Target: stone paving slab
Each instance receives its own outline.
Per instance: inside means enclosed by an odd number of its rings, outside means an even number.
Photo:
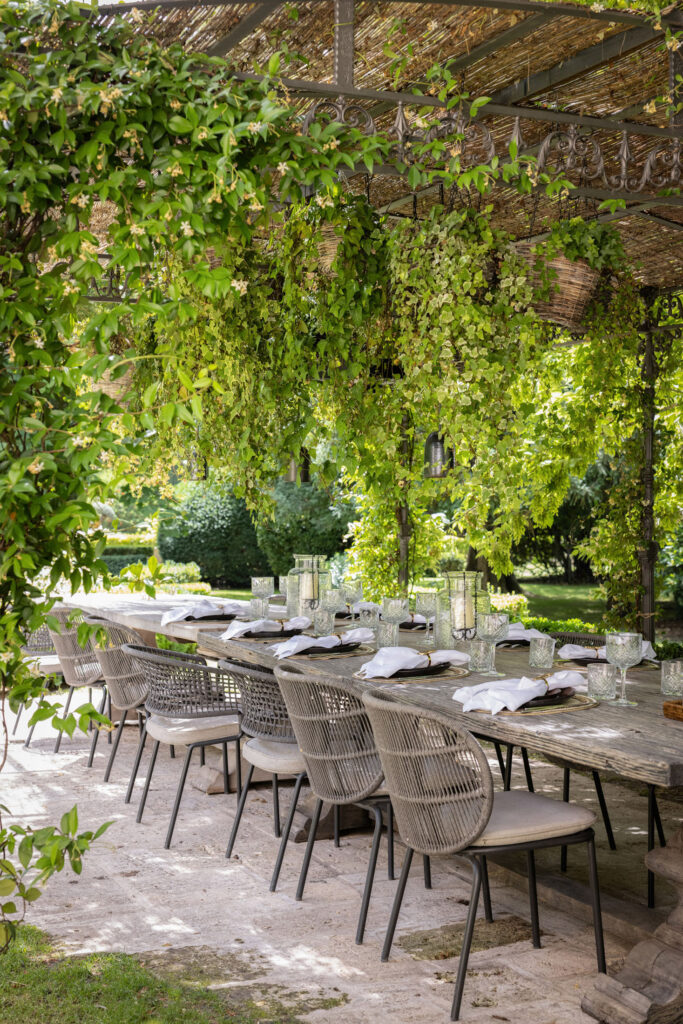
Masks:
[[[211,987],[270,992],[294,1000],[301,1020],[334,1024],[374,1024],[389,1018],[397,1024],[447,1024],[457,958],[418,960],[395,944],[389,963],[381,964],[379,954],[396,884],[386,878],[386,850],[382,848],[364,946],[355,946],[354,935],[370,841],[369,833],[343,837],[340,850],[327,840],[316,844],[304,900],[298,904],[293,896],[304,847],[300,844],[289,845],[277,894],[267,892],[278,843],[273,834],[269,788],[260,786],[248,799],[233,858],[226,862],[224,852],[235,809],[235,794],[208,796],[190,784],[186,787],[171,850],[162,849],[182,759],[171,760],[161,747],[142,824],[134,822],[144,775],[142,771],[131,806],[122,802],[137,741],[136,729],[126,728],[110,784],[102,782],[108,747],[101,741],[93,769],[86,769],[88,738],[64,739],[61,753],[52,754],[53,735],[47,726],[37,728],[31,749],[23,749],[23,721],[0,779],[1,798],[19,818],[36,826],[54,822],[76,802],[82,828],[93,828],[109,818],[115,823],[87,857],[81,878],[65,872],[50,883],[49,893],[32,908],[30,921],[51,933],[68,953],[112,950],[143,954],[149,962],[187,971],[197,960],[212,964]],[[580,1007],[581,997],[595,973],[592,928],[552,906],[540,906],[544,949],[534,950],[527,939],[472,953],[461,1016],[465,1022],[523,1021],[527,1024],[589,1024]],[[453,859],[433,861],[433,890],[425,891],[418,857],[407,890],[396,936],[465,921],[469,889],[467,867]],[[529,920],[526,893],[493,881],[493,914]],[[608,960],[619,961],[627,951],[617,937],[606,935]],[[557,788],[558,770],[545,765],[549,788]],[[289,803],[289,793],[283,788],[281,803],[283,818]]]

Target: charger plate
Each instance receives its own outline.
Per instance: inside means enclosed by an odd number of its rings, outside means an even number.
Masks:
[[[582,694],[576,694],[565,702],[554,706],[550,706],[542,708],[536,708],[520,709],[516,711],[502,710],[497,714],[507,716],[536,716],[565,713],[573,711],[585,710],[597,706],[600,702],[589,696]],[[487,714],[492,713],[486,709],[473,709],[476,713]]]
[[[342,650],[335,654],[335,648],[329,649],[325,651],[304,651],[283,660],[289,660],[305,658],[312,660],[335,660],[341,658],[352,658],[362,656],[368,653],[374,653],[373,649],[362,643],[342,646],[352,646],[353,650]]]

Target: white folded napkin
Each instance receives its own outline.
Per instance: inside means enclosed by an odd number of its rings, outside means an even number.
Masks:
[[[387,678],[404,669],[410,670],[426,668],[430,665],[449,663],[466,664],[470,659],[470,655],[456,650],[439,650],[426,654],[407,647],[385,647],[380,649],[374,657],[363,665],[358,674],[365,678]]]
[[[548,637],[548,634],[542,632],[534,628],[525,628],[521,621],[509,623],[507,636],[504,640],[498,642],[507,642],[517,640],[530,640],[534,638],[541,638]]]
[[[232,639],[242,636],[247,632],[254,633],[282,632],[286,630],[297,629],[303,631],[311,625],[311,619],[305,616],[298,616],[286,621],[267,619],[263,619],[244,622],[240,621],[233,621],[219,639],[226,640]]]
[[[161,620],[161,625],[164,626],[170,623],[183,621],[189,618],[197,619],[210,618],[218,618],[228,615],[237,615],[244,611],[249,602],[237,601],[227,601],[219,605],[208,599],[202,599],[191,605],[187,604],[173,608],[163,614]]]
[[[324,637],[297,636],[280,643],[273,644],[271,648],[278,659],[287,658],[313,647],[320,648],[332,649],[343,644],[368,642],[374,640],[374,634],[372,630],[362,627],[349,630],[339,635],[335,634]]]
[[[505,708],[514,711],[533,698],[542,696],[552,689],[571,687],[578,691],[586,692],[587,684],[583,676],[577,671],[563,670],[548,677],[547,682],[543,679],[533,679],[526,677],[487,682],[478,685],[461,687],[454,692],[453,699],[462,703],[464,711],[489,710],[493,716]]]
[[[556,653],[560,659],[569,660],[576,658],[580,658],[593,657],[602,660],[606,660],[606,646],[602,646],[597,648],[590,647],[586,647],[576,644],[566,644]],[[657,660],[656,653],[651,643],[647,641],[642,641],[642,658],[650,660]]]

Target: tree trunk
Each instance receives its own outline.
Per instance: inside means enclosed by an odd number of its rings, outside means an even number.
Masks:
[[[465,567],[466,571],[474,571],[481,572],[483,584],[500,590],[505,593],[521,593],[522,589],[514,574],[507,574],[499,577],[492,570],[485,556],[478,554],[475,548],[469,546]]]
[[[641,372],[641,396],[643,463],[641,472],[642,492],[640,520],[640,546],[637,551],[640,568],[641,596],[639,614],[640,630],[645,640],[655,641],[655,569],[658,551],[658,545],[654,538],[655,528],[654,505],[655,492],[654,483],[654,459],[657,363],[655,355],[655,344],[651,313],[651,304],[655,297],[650,294],[646,297],[650,307],[642,349]]]
[[[405,502],[397,506],[396,513],[398,528],[398,542],[399,564],[398,581],[399,587],[407,589],[410,578],[410,544],[412,536],[412,524],[408,504]]]

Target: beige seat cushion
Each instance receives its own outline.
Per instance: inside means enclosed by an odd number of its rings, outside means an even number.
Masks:
[[[523,790],[512,790],[507,792],[495,792],[492,815],[483,832],[472,845],[477,847],[503,845],[573,834],[590,827],[596,821],[596,816],[591,810]]]
[[[244,760],[258,768],[271,774],[298,774],[306,770],[305,761],[296,743],[291,743],[254,737],[248,740],[242,750]]]
[[[236,715],[221,715],[199,718],[168,718],[157,715],[151,715],[147,722],[147,732],[150,737],[163,743],[180,745],[206,741],[218,741],[234,737],[239,732],[240,717]]]

